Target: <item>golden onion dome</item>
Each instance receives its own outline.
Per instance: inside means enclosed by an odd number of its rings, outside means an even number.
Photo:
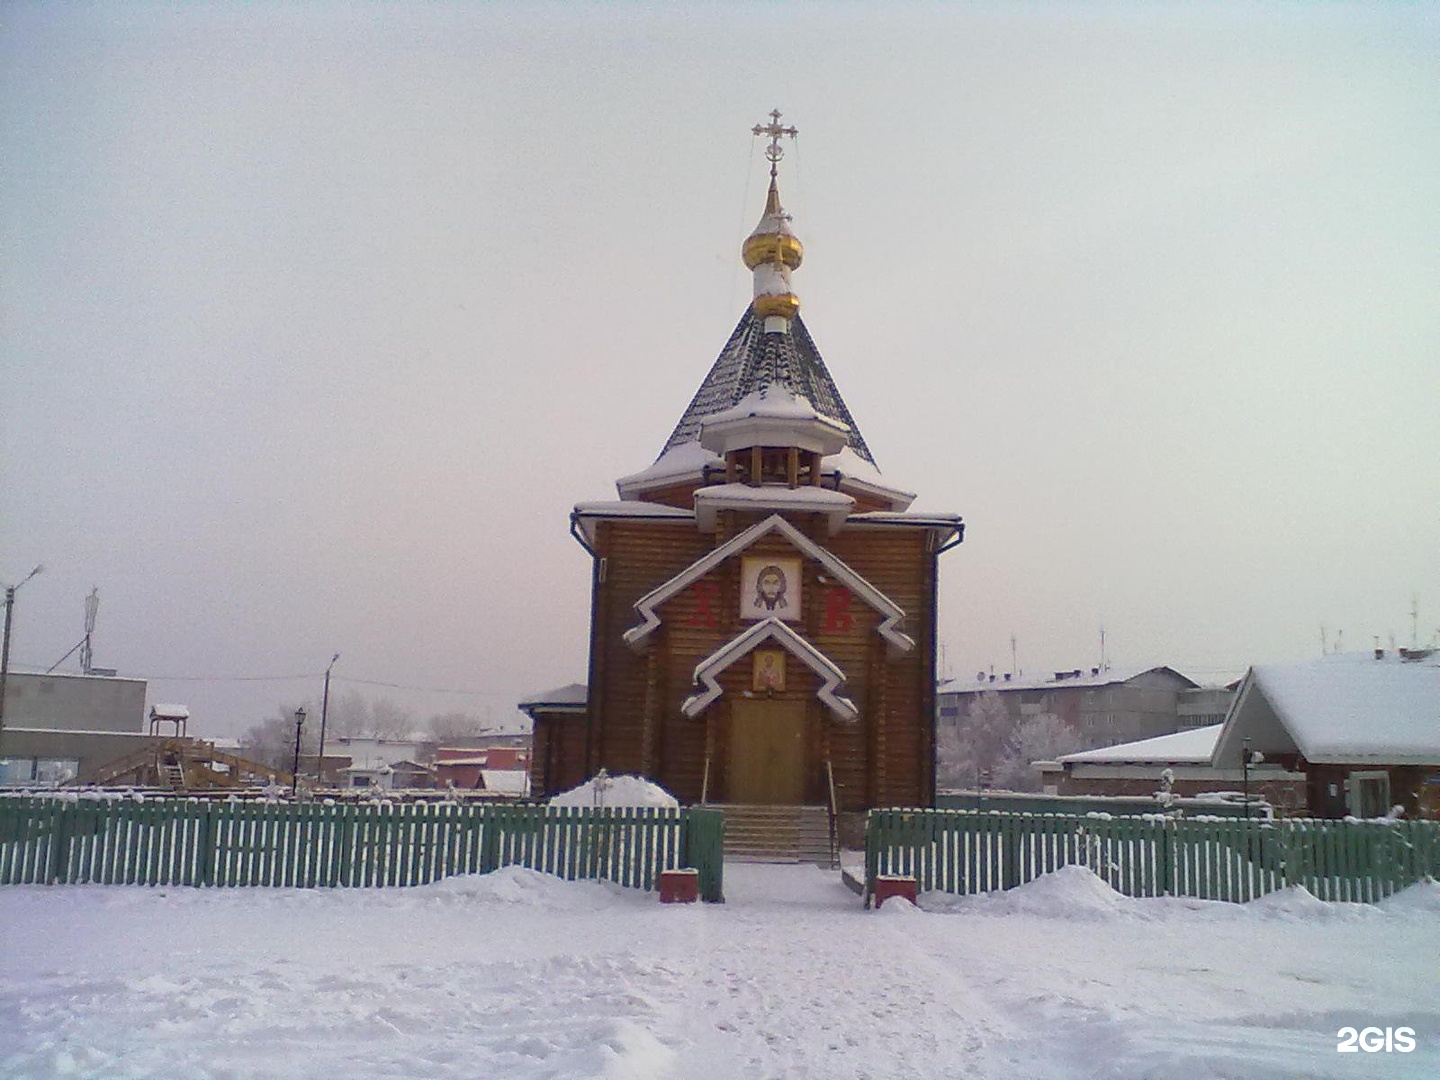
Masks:
[[[772,175],[764,213],[760,221],[744,243],[741,253],[746,267],[752,271],[762,264],[782,263],[790,270],[798,269],[803,259],[803,245],[791,230],[789,216],[783,209],[780,203],[776,180]]]

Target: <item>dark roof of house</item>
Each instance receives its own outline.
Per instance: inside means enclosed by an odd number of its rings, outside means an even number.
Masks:
[[[799,315],[791,320],[789,333],[765,333],[763,320],[749,306],[661,451],[661,455],[677,446],[699,440],[701,418],[735,405],[745,396],[765,386],[780,385],[806,398],[820,413],[849,425],[848,445],[872,466],[874,459]]]

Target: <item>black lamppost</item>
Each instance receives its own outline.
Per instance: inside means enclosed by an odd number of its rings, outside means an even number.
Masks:
[[[302,705],[295,712],[296,730],[294,752],[294,759],[292,767],[292,799],[296,796],[298,789],[298,767],[303,726],[307,713]]]
[[[4,703],[8,669],[13,607],[16,591],[32,578],[43,571],[43,565],[37,565],[27,576],[15,585],[5,587],[5,610],[3,632],[3,644],[0,644],[0,731],[3,731]]]
[[[317,784],[323,783],[323,766],[326,730],[328,711],[328,696],[330,684],[331,670],[340,657],[338,652],[333,657],[324,674],[324,687],[322,699],[322,716],[317,757],[317,767],[316,774]]]

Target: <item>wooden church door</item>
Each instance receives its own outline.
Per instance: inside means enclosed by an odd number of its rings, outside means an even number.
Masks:
[[[804,802],[806,700],[732,699],[728,781],[729,801],[742,804],[797,805]]]

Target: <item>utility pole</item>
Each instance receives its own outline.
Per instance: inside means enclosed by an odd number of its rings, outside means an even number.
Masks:
[[[317,784],[323,783],[323,766],[327,719],[328,715],[328,697],[330,685],[331,670],[340,657],[340,653],[335,653],[324,674],[324,686],[322,700],[322,716],[317,755],[317,765],[316,776]]]
[[[3,733],[4,708],[9,659],[13,609],[16,592],[28,581],[44,570],[43,565],[37,565],[27,576],[14,586],[6,586],[5,591],[5,611],[3,631],[3,643],[0,643],[0,733]]]

